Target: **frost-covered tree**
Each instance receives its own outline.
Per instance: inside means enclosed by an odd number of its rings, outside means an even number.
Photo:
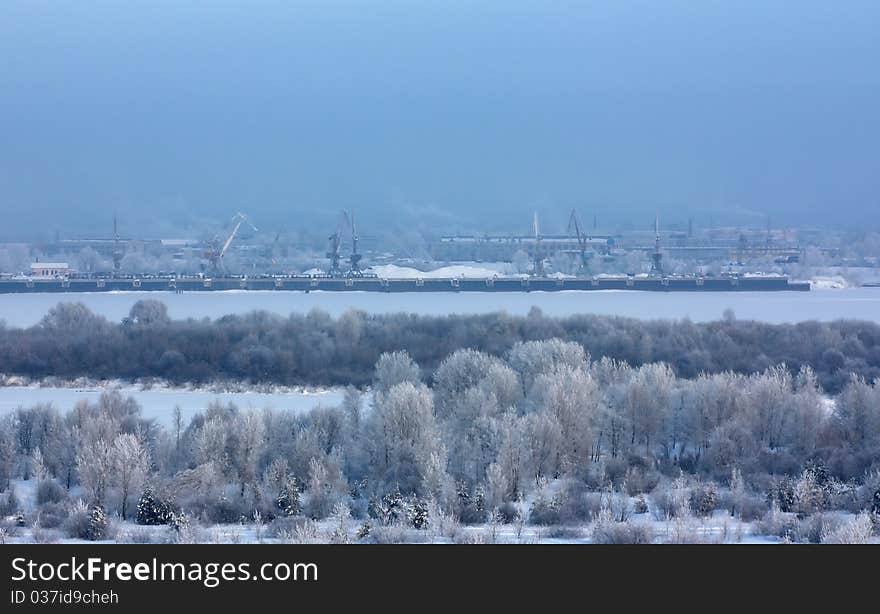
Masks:
[[[497,399],[492,392],[478,386],[462,391],[459,398],[454,401],[454,408],[443,424],[444,437],[449,446],[450,470],[454,478],[475,484],[483,478],[486,468],[496,458],[498,445],[497,418],[501,412]]]
[[[792,376],[783,366],[777,366],[746,380],[747,389],[745,397],[747,401],[744,409],[748,424],[756,441],[763,447],[773,450],[782,444],[791,408],[788,398],[792,389]]]
[[[370,430],[373,447],[371,464],[374,480],[390,485],[399,485],[405,492],[414,492],[418,490],[427,471],[432,454],[440,449],[439,433],[434,419],[432,393],[426,386],[405,382],[393,386],[381,399],[377,398],[370,419]]]
[[[541,478],[556,478],[560,472],[560,458],[563,447],[563,434],[561,426],[555,416],[549,412],[538,412],[527,415],[522,424],[523,434],[522,439],[524,462],[528,475],[538,484]]]
[[[306,514],[314,519],[322,519],[328,516],[332,511],[346,496],[347,486],[342,470],[342,461],[338,454],[334,454],[321,458],[311,458],[309,469],[308,498],[305,508]]]
[[[643,365],[634,371],[624,399],[630,423],[630,444],[634,449],[642,443],[645,456],[651,456],[653,445],[658,443],[658,439],[663,431],[662,427],[669,414],[671,398],[675,377],[670,367],[662,362]]]
[[[0,492],[4,491],[9,487],[13,474],[13,469],[16,457],[15,424],[13,415],[0,417]]]
[[[790,416],[785,426],[783,437],[784,443],[794,451],[806,458],[812,457],[827,425],[829,414],[814,372],[809,366],[802,367],[794,381],[794,388],[790,397]]]
[[[509,412],[499,422],[499,449],[496,460],[499,475],[493,481],[493,487],[503,500],[516,500],[523,490],[523,480],[527,473],[524,440],[524,420]]]
[[[589,355],[579,343],[569,342],[554,338],[555,339],[519,342],[512,347],[507,356],[508,364],[520,377],[524,394],[528,394],[536,378],[541,375],[553,372],[564,366],[574,369],[584,369],[588,367]]]
[[[80,482],[86,491],[92,503],[98,505],[104,502],[105,496],[113,478],[113,462],[112,445],[102,439],[91,442],[85,442],[81,447],[76,457],[76,469],[79,476]]]
[[[139,325],[150,326],[167,325],[171,322],[168,312],[166,304],[161,301],[153,299],[140,299],[131,307],[128,318],[131,323]]]
[[[548,413],[553,416],[562,436],[559,449],[561,470],[577,470],[586,466],[593,457],[596,444],[596,435],[599,425],[599,392],[596,383],[588,372],[582,366],[573,368],[567,365],[559,365],[553,371],[539,375],[534,381],[529,397],[529,406],[535,411]]]
[[[420,380],[420,371],[418,366],[410,357],[406,350],[388,353],[383,353],[379,358],[375,366],[374,385],[374,391],[378,394],[386,394],[393,386],[406,382],[417,384]]]
[[[472,349],[462,349],[454,352],[444,359],[434,374],[434,391],[437,415],[442,420],[456,412],[456,403],[464,392],[479,385],[493,370],[504,366],[500,359]]]
[[[256,488],[257,472],[256,463],[262,452],[265,441],[264,436],[264,423],[260,415],[255,411],[251,410],[237,415],[232,427],[237,434],[237,444],[234,448],[234,457],[233,462],[240,481],[240,495],[244,496],[246,487]]]
[[[50,309],[40,322],[40,326],[47,330],[60,333],[87,330],[94,334],[103,333],[109,328],[109,322],[102,316],[96,315],[81,302],[63,302]]]
[[[342,403],[343,427],[341,436],[344,442],[345,473],[350,480],[360,480],[366,477],[369,470],[369,449],[365,435],[366,423],[363,407],[363,394],[350,385],[346,390]]]
[[[204,422],[198,433],[197,442],[198,456],[201,463],[213,462],[227,471],[230,466],[231,460],[229,453],[230,449],[229,439],[232,434],[226,421],[218,417],[214,417]]]
[[[853,375],[838,398],[835,410],[835,419],[837,427],[844,440],[859,448],[874,447],[880,440],[880,384],[876,381],[872,384],[859,377]]]
[[[128,504],[131,494],[140,491],[146,479],[150,469],[150,458],[148,449],[132,434],[125,433],[117,436],[112,445],[110,452],[110,461],[112,473],[111,479],[118,487],[120,491],[120,509],[123,520],[127,519]]]

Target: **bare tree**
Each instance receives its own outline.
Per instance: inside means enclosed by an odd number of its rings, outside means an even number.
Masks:
[[[132,493],[138,493],[142,487],[150,469],[149,453],[145,446],[132,434],[124,433],[116,437],[110,451],[110,461],[113,473],[112,480],[120,488],[121,510],[122,519],[126,519],[129,499]]]
[[[80,448],[76,457],[76,469],[79,476],[80,482],[88,494],[92,503],[103,504],[107,490],[111,482],[113,472],[112,447],[105,439],[99,439],[91,442],[85,442]]]

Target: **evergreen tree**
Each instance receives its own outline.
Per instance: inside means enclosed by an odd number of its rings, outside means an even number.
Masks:
[[[482,486],[477,486],[475,490],[474,497],[474,507],[477,512],[482,514],[485,510],[485,497],[484,490]]]
[[[96,503],[92,506],[89,518],[88,527],[86,533],[86,539],[92,541],[96,541],[104,539],[108,526],[108,520],[105,511],[101,505]]]
[[[422,500],[417,498],[413,498],[410,503],[408,511],[408,522],[416,529],[426,529],[428,524],[429,516],[428,505]]]
[[[461,481],[456,484],[456,492],[460,507],[466,507],[470,505],[470,495],[467,484]]]
[[[386,494],[379,500],[372,498],[368,508],[368,513],[379,521],[383,525],[390,525],[397,521],[405,511],[405,502],[399,488],[394,491]]]
[[[277,509],[287,516],[295,516],[301,513],[301,506],[298,485],[296,478],[291,476],[287,479],[286,483],[276,498],[275,504]]]
[[[139,500],[137,505],[136,518],[137,523],[143,525],[163,525],[170,524],[174,517],[174,510],[170,504],[156,496],[152,489],[148,486],[144,491]]]

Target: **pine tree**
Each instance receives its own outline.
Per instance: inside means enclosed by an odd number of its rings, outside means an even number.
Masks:
[[[831,478],[826,467],[821,459],[814,459],[806,462],[805,465],[805,470],[811,472],[814,480],[819,487],[825,490],[829,485]]]
[[[470,503],[470,496],[466,482],[461,481],[456,484],[456,492],[459,502],[462,507],[467,507]]]
[[[474,497],[474,507],[477,512],[482,514],[485,510],[485,495],[484,490],[482,486],[477,486],[475,490]]]
[[[427,529],[429,517],[428,506],[424,501],[414,497],[411,501],[408,511],[408,519],[411,525],[416,529]]]
[[[793,481],[786,477],[781,480],[768,494],[768,502],[772,504],[775,501],[778,505],[781,512],[790,512],[794,510],[796,503],[796,495]]]
[[[153,492],[149,485],[144,491],[139,500],[137,505],[136,518],[137,523],[143,525],[163,525],[170,524],[174,516],[174,510],[170,504],[160,499]]]
[[[371,498],[368,508],[368,514],[372,517],[377,519],[379,523],[386,526],[395,523],[404,511],[404,499],[398,488],[394,491],[386,494],[379,501],[374,497]]]
[[[100,504],[94,504],[91,509],[88,526],[86,534],[86,538],[91,541],[96,541],[104,539],[108,525],[108,520],[105,512],[103,508]]]
[[[169,524],[177,533],[180,533],[186,529],[189,525],[189,516],[185,513],[180,513],[178,514],[173,514]]]
[[[298,486],[296,478],[291,476],[287,479],[286,483],[276,498],[275,504],[277,509],[287,516],[295,516],[301,514],[301,506]]]
[[[403,511],[405,501],[399,489],[396,489],[395,491],[384,496],[382,501],[386,519],[386,524],[397,521]]]

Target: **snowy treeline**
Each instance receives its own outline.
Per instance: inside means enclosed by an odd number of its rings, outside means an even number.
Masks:
[[[786,537],[832,535],[832,508],[870,515],[880,513],[880,385],[853,376],[836,397],[826,398],[809,366],[794,375],[780,365],[752,375],[721,373],[680,379],[666,363],[649,363],[636,367],[604,357],[594,362],[581,344],[554,339],[517,343],[501,357],[470,349],[453,351],[428,377],[405,351],[382,354],[374,368],[371,404],[352,387],[340,407],[322,407],[303,415],[274,410],[242,411],[230,405],[213,404],[185,425],[178,415],[169,430],[141,417],[137,404],[116,392],[104,394],[98,404],[81,403],[65,415],[47,405],[21,410],[0,422],[0,500],[5,514],[20,514],[19,523],[87,539],[101,538],[114,517],[149,525],[170,525],[169,535],[191,535],[192,527],[220,523],[268,524],[276,538],[318,539],[312,520],[357,524],[359,528],[332,539],[388,540],[393,526],[415,531],[462,524],[561,525],[592,523],[595,541],[650,541],[650,537],[626,523],[634,512],[661,518],[710,515],[720,508],[736,518],[763,523],[760,530]],[[24,509],[10,485],[36,483],[35,508]]]
[[[496,314],[434,317],[401,314],[371,315],[353,310],[335,319],[320,311],[282,317],[265,312],[207,320],[171,321],[164,304],[155,300],[138,300],[123,323],[112,323],[78,303],[62,303],[51,309],[39,325],[26,329],[0,327],[0,373],[40,377],[142,378],[159,377],[178,383],[231,380],[292,385],[337,386],[369,384],[376,361],[382,353],[405,350],[418,362],[426,378],[454,351],[469,347],[502,358],[519,342],[556,338],[576,342],[589,350],[594,358],[609,357],[635,366],[655,362],[666,362],[678,377],[694,378],[701,373],[738,372],[746,375],[784,362],[794,376],[806,364],[812,368],[824,391],[839,393],[853,372],[870,381],[880,376],[880,326],[871,322],[840,321],[828,323],[805,322],[794,325],[775,325],[737,320],[731,312],[718,322],[648,321],[589,315],[560,318],[544,317],[537,309],[525,317]]]

